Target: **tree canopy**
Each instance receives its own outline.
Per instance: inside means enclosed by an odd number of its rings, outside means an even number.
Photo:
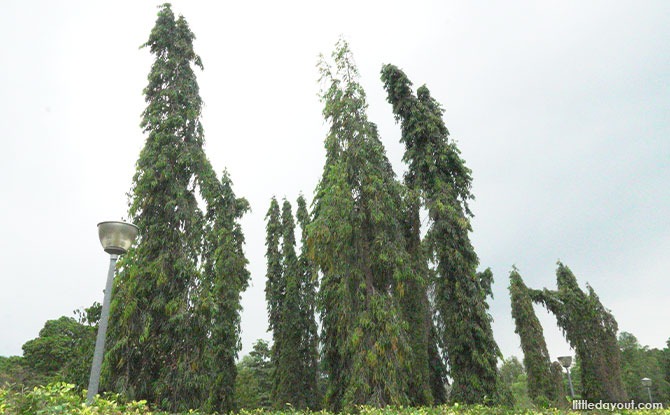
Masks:
[[[331,409],[340,410],[362,403],[377,406],[409,404],[408,389],[412,369],[410,365],[411,348],[408,329],[401,303],[409,283],[420,278],[412,267],[405,245],[401,221],[403,206],[401,184],[397,182],[374,124],[367,119],[365,94],[358,80],[358,73],[348,44],[340,39],[332,55],[333,65],[322,59],[319,65],[323,87],[321,97],[324,104],[323,114],[330,128],[325,141],[326,160],[313,203],[313,220],[308,226],[308,243],[312,257],[322,273],[319,295],[319,307],[322,325],[323,357],[328,379],[326,402]]]
[[[155,57],[144,92],[147,106],[142,115],[141,126],[148,137],[140,154],[129,198],[129,218],[141,229],[138,244],[121,259],[113,293],[105,373],[106,387],[173,411],[200,408],[225,412],[234,409],[235,359],[239,350],[240,292],[246,288],[249,276],[243,251],[244,238],[237,220],[249,209],[246,200],[235,197],[228,173],[218,179],[203,150],[204,134],[200,119],[202,104],[194,69],[204,67],[193,47],[194,36],[183,16],[175,17],[168,3],[160,7],[155,25],[145,45]],[[204,209],[199,205],[198,192],[205,205]]]
[[[451,400],[470,403],[501,402],[506,399],[500,388],[497,370],[497,362],[501,355],[493,336],[486,298],[491,294],[492,273],[488,270],[482,273],[477,272],[479,260],[469,239],[471,229],[469,201],[473,199],[471,171],[466,165],[455,142],[449,139],[449,133],[443,121],[443,111],[439,103],[432,98],[426,85],[419,87],[414,95],[411,82],[402,70],[392,65],[385,65],[380,74],[394,113],[402,128],[401,142],[405,144],[404,160],[408,165],[405,182],[420,198],[422,206],[428,211],[429,222],[423,244],[430,260],[436,264],[434,284],[438,331],[447,353],[450,375],[453,380]]]

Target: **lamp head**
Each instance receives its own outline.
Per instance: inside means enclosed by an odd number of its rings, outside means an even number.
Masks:
[[[571,366],[572,362],[572,356],[560,356],[562,357],[558,357],[557,359],[562,366],[567,369],[568,368]]]
[[[140,230],[135,225],[119,221],[106,221],[98,224],[98,230],[99,238],[105,252],[114,255],[121,255],[126,253],[136,238]]]

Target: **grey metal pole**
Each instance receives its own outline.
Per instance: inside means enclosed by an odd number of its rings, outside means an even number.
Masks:
[[[569,368],[566,368],[567,373],[568,377],[570,390],[571,396],[571,398],[575,399],[574,398],[574,391],[572,382]]]
[[[94,397],[98,393],[100,377],[105,345],[106,334],[108,323],[112,289],[116,262],[119,256],[113,253],[110,257],[110,262],[103,302],[97,335],[96,343],[89,382],[87,394],[87,404],[92,404]]]
[[[650,388],[650,386],[647,386],[647,387],[649,398],[650,403],[654,404],[653,403],[652,396]]]

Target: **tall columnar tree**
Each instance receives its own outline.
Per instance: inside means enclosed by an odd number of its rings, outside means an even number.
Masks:
[[[281,311],[285,294],[285,284],[283,278],[281,245],[282,227],[280,209],[277,200],[273,196],[270,206],[266,215],[266,258],[267,266],[265,290],[269,325],[268,330],[274,333],[277,331],[281,318]],[[271,355],[271,361],[276,362],[278,355],[277,343],[273,343]]]
[[[350,49],[345,41],[339,41],[333,54],[334,68],[322,60],[319,65],[324,85],[321,97],[325,105],[322,113],[331,127],[325,141],[326,159],[323,174],[316,190],[312,222],[308,227],[310,253],[322,274],[319,295],[319,306],[322,324],[323,359],[328,378],[326,402],[334,410],[345,409],[357,404],[381,405],[409,403],[408,390],[411,370],[410,345],[401,303],[410,283],[418,278],[407,252],[400,218],[404,212],[401,185],[397,182],[374,124],[367,119],[365,94],[360,84]]]
[[[169,5],[162,5],[146,46],[155,57],[144,92],[147,104],[141,125],[148,138],[138,160],[129,202],[129,219],[142,230],[137,245],[121,260],[113,294],[105,373],[107,387],[138,399],[144,399],[172,411],[201,407],[226,411],[233,409],[231,397],[235,374],[233,363],[239,349],[239,294],[247,284],[246,260],[242,252],[243,236],[237,221],[248,207],[246,201],[234,197],[228,175],[219,182],[203,151],[203,130],[200,120],[202,104],[193,67],[203,67],[193,48],[194,36],[183,16],[176,19]],[[196,193],[198,189],[207,207],[206,213],[199,208]]]
[[[290,203],[284,199],[280,216],[279,205],[274,197],[267,215],[267,236],[266,243],[267,271],[266,294],[270,319],[270,328],[273,334],[272,362],[274,371],[272,396],[275,406],[280,407],[289,404],[296,408],[314,407],[316,403],[316,346],[313,298],[314,294],[311,280],[305,281],[311,274],[310,264],[305,257],[298,258],[295,249],[295,224]],[[298,213],[304,224],[307,207],[303,203]]]
[[[575,349],[581,368],[582,397],[589,400],[604,400],[618,402],[627,399],[622,380],[621,369],[621,354],[617,342],[617,323],[613,316],[601,303],[593,289],[588,285],[588,294],[581,290],[574,275],[568,267],[559,262],[557,270],[557,290],[529,290],[529,294],[533,301],[541,303],[556,317],[558,324],[571,346]]]
[[[279,354],[275,363],[275,386],[273,397],[277,406],[282,406],[288,402],[297,408],[306,408],[306,397],[302,388],[304,368],[300,356],[301,341],[303,336],[300,307],[301,301],[299,267],[297,255],[295,251],[295,225],[290,203],[285,199],[282,204],[281,227],[282,280],[285,291],[280,312],[280,319],[277,327],[273,333],[274,343],[279,350]]]
[[[535,313],[532,300],[518,270],[514,267],[510,275],[510,284],[509,288],[511,299],[512,316],[515,322],[515,332],[520,336],[521,347],[524,354],[523,363],[526,371],[528,382],[528,395],[535,403],[547,403],[555,401],[558,397],[555,385],[552,381],[551,368],[551,361],[544,337],[542,327]]]
[[[273,342],[270,353],[270,357],[272,366],[272,382],[271,399],[275,401],[278,379],[276,372],[276,367],[280,357],[281,342],[278,341],[277,335],[281,329],[281,312],[285,296],[285,282],[283,277],[281,243],[282,229],[280,207],[275,197],[273,197],[265,217],[266,223],[266,265],[267,263],[265,292],[268,317],[268,331],[271,331],[273,335]]]
[[[478,258],[469,239],[471,212],[467,203],[473,198],[471,191],[471,171],[466,166],[455,143],[449,140],[449,133],[442,118],[444,112],[438,102],[433,99],[425,86],[419,87],[415,96],[411,88],[412,84],[404,73],[394,65],[384,65],[381,76],[396,118],[402,125],[402,140],[406,149],[403,160],[409,165],[405,180],[408,186],[419,193],[424,208],[428,211],[429,227],[423,243],[431,259],[436,265],[435,294],[438,328],[448,356],[449,372],[453,380],[451,399],[467,403],[494,402],[502,399],[497,370],[497,361],[501,354],[493,336],[486,298],[490,294],[491,272],[477,274]]]
[[[300,347],[300,357],[304,370],[302,386],[306,399],[306,403],[309,408],[315,409],[319,406],[320,400],[318,385],[318,334],[316,320],[316,301],[317,277],[314,264],[308,256],[307,233],[307,227],[311,221],[304,197],[300,195],[297,200],[296,218],[301,230],[301,250],[298,260],[301,298],[300,315],[301,332],[302,336]]]
[[[445,386],[446,372],[436,342],[436,337],[430,334],[434,332],[431,307],[428,294],[430,275],[427,258],[421,244],[420,200],[417,192],[406,186],[404,194],[406,213],[403,217],[403,221],[407,252],[410,256],[413,268],[423,277],[408,282],[406,292],[402,302],[403,314],[409,326],[412,352],[412,375],[409,382],[409,397],[413,405],[428,405],[436,401],[440,403],[445,401],[446,390]]]
[[[201,163],[201,172],[198,177],[203,197],[207,204],[204,244],[202,277],[193,298],[195,314],[201,319],[197,322],[200,329],[199,340],[206,339],[205,355],[200,370],[210,375],[202,378],[207,386],[203,403],[205,410],[225,413],[235,408],[234,387],[236,382],[237,368],[235,361],[240,350],[241,292],[247,288],[250,275],[246,267],[248,262],[244,255],[243,246],[245,240],[239,220],[249,209],[249,203],[243,198],[237,198],[232,188],[232,181],[226,171],[219,182],[209,163],[202,152]]]

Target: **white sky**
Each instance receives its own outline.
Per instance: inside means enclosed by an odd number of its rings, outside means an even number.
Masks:
[[[621,2],[604,1],[488,2],[280,2],[229,2],[173,1],[174,12],[185,16],[197,38],[195,46],[206,68],[197,74],[204,105],[206,152],[218,172],[229,168],[237,195],[247,197],[254,211],[242,220],[253,283],[243,296],[242,351],[247,354],[256,338],[268,338],[264,296],[264,216],[272,194],[294,201],[300,190],[310,199],[322,170],[326,127],[321,116],[316,66],[318,53],[329,54],[340,33],[350,42],[369,98],[369,118],[376,123],[398,176],[402,174],[400,134],[378,77],[382,64],[390,62],[404,69],[416,87],[426,82],[434,97],[444,105],[446,123],[474,175],[473,240],[483,267],[491,266],[496,280],[491,308],[496,338],[505,356],[522,355],[512,322],[507,291],[509,270],[515,263],[529,287],[555,287],[555,263],[559,259],[572,268],[581,283],[589,282],[618,320],[621,330],[633,332],[643,344],[663,348],[669,333],[670,207],[670,5],[667,1]],[[96,223],[125,217],[134,164],[145,141],[138,124],[144,105],[142,92],[152,59],[147,49],[137,49],[147,38],[156,18],[157,2],[31,1],[5,0],[0,7],[0,141],[0,214],[4,219],[0,250],[0,355],[21,354],[21,344],[36,336],[44,323],[102,299],[108,257],[98,244]],[[538,308],[552,357],[569,352],[553,318]]]

